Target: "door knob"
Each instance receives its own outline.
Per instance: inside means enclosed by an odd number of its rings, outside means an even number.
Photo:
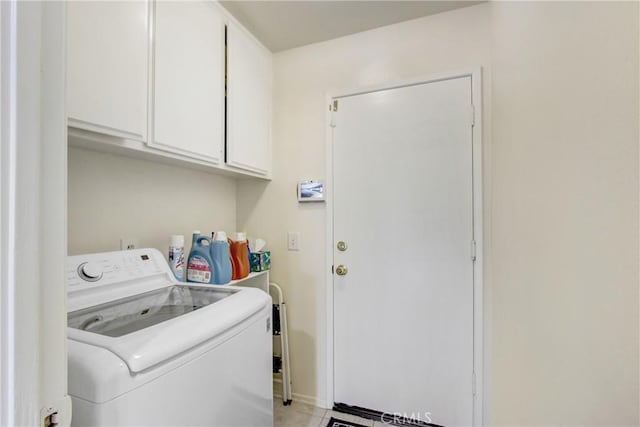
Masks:
[[[346,251],[347,247],[347,246],[346,242],[343,241],[339,241],[337,244],[337,249],[340,251]]]
[[[348,271],[347,267],[343,265],[340,265],[336,267],[336,274],[340,276],[345,276],[348,272]]]

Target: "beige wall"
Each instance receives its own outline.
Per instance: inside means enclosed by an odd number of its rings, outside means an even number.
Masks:
[[[638,3],[590,3],[496,4],[493,8],[493,248],[493,420],[496,424],[639,425],[638,277],[638,148],[639,134]]]
[[[484,131],[485,297],[486,419],[496,425],[601,424],[635,425],[639,424],[638,346],[638,231],[638,3],[516,3],[496,2],[445,13],[276,54],[275,60],[274,180],[270,185],[245,182],[238,184],[238,226],[268,238],[273,252],[273,279],[283,285],[289,305],[294,393],[324,403],[326,370],[325,297],[325,205],[298,205],[294,195],[298,179],[325,177],[326,95],[338,90],[478,66],[484,67]],[[301,232],[301,252],[286,252],[286,230]]]
[[[141,247],[153,247],[167,253],[169,235],[185,234],[185,247],[189,250],[191,233],[195,228],[204,233],[219,229],[231,232],[236,228],[236,185],[233,179],[178,167],[77,148],[69,148],[68,168],[68,252],[72,254],[119,250],[121,237],[137,237]]]

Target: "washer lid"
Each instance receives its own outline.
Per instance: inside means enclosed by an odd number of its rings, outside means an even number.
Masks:
[[[95,306],[68,313],[68,338],[104,348],[120,357],[127,365],[131,372],[140,372],[188,350],[222,333],[256,313],[271,302],[269,296],[260,290],[249,288],[175,285],[116,300]]]

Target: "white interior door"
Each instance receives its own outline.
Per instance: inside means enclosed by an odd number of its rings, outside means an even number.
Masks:
[[[471,425],[473,420],[473,263],[471,252],[473,236],[472,101],[470,76],[338,98],[338,109],[333,118],[334,265],[347,267],[347,275],[334,275],[334,401],[442,425]],[[336,249],[339,241],[346,242],[347,250]]]

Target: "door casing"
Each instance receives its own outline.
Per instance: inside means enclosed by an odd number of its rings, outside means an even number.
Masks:
[[[67,232],[66,216],[67,134],[65,103],[65,75],[66,65],[65,30],[66,6],[64,2],[24,2],[13,0],[0,2],[0,112],[2,124],[0,154],[0,335],[0,425],[42,425],[46,416],[57,412],[59,426],[69,426],[71,419],[71,400],[67,393],[67,366],[65,265]]]
[[[477,426],[484,425],[483,415],[486,404],[484,397],[484,367],[483,356],[484,352],[483,315],[484,308],[483,295],[483,279],[484,247],[483,231],[482,134],[482,67],[471,69],[420,77],[412,79],[389,82],[384,84],[336,91],[327,95],[326,100],[327,109],[326,124],[327,128],[325,157],[326,167],[326,221],[325,240],[326,238],[325,258],[327,263],[326,268],[325,293],[326,305],[326,395],[326,407],[332,407],[334,400],[334,318],[333,257],[334,253],[333,218],[333,134],[331,126],[333,100],[337,98],[446,80],[464,77],[471,77],[472,87],[472,102],[474,106],[474,125],[472,130],[473,204],[473,221],[474,239],[476,243],[476,255],[473,274],[474,289],[473,302],[473,317],[474,321],[473,332],[473,362],[475,377],[475,392],[473,402],[473,423]]]

